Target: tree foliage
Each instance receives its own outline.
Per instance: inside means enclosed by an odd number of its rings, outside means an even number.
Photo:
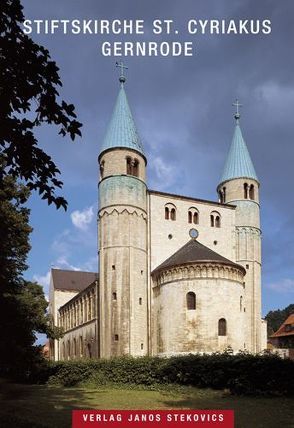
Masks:
[[[55,190],[62,187],[62,182],[57,178],[60,172],[51,157],[39,147],[35,134],[36,129],[43,124],[56,124],[62,136],[69,135],[73,141],[77,135],[81,135],[80,129],[81,125],[76,119],[75,109],[73,105],[60,100],[58,90],[62,85],[58,72],[59,70],[55,62],[51,60],[48,50],[37,44],[29,37],[23,33],[21,26],[24,20],[23,9],[19,0],[1,0],[0,5],[0,142],[0,154],[5,163],[5,168],[1,170],[0,179],[9,174],[23,180],[30,190],[37,190],[43,199],[47,200],[49,204],[54,203],[58,209],[61,205],[66,209],[67,204],[64,198],[56,196]]]
[[[30,250],[29,235],[32,230],[29,224],[29,210],[23,206],[29,196],[29,190],[23,185],[18,185],[13,177],[5,176],[0,183],[0,304],[0,368],[9,372],[22,374],[28,371],[40,357],[40,349],[34,346],[37,333],[44,333],[51,338],[60,337],[60,330],[53,328],[46,310],[48,305],[42,287],[36,283],[25,281],[22,276],[24,271],[27,267],[26,262],[28,251]]]
[[[265,318],[267,322],[267,326],[268,334],[269,336],[278,330],[282,323],[288,318],[290,314],[294,313],[294,304],[290,304],[285,308],[281,310],[272,311],[268,312],[268,313]]]

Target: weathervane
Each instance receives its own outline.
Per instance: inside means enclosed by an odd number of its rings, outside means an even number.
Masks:
[[[124,70],[128,69],[128,67],[124,65],[122,61],[118,62],[116,62],[116,67],[119,68],[120,68],[120,75],[119,80],[121,84],[122,88],[123,86],[123,85],[126,80],[126,78],[124,74]]]
[[[236,114],[235,112],[234,117],[238,123],[238,120],[239,122],[240,116],[239,107],[242,107],[243,105],[239,103],[239,101],[240,100],[236,99],[235,103],[234,103],[231,105],[236,107]]]

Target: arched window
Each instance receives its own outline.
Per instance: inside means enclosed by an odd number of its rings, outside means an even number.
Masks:
[[[139,175],[139,163],[138,159],[131,159],[133,158],[129,157],[130,156],[126,157],[126,169],[127,175],[132,175],[138,177]]]
[[[223,203],[223,193],[220,189],[218,193],[219,195],[219,202],[222,203]]]
[[[221,218],[220,214],[216,211],[213,211],[210,216],[210,221],[211,227],[215,227],[220,228],[221,226]]]
[[[103,160],[100,164],[100,175],[101,179],[103,178],[104,174],[105,161]]]
[[[241,297],[240,295],[240,311],[242,311],[243,299],[242,295]]]
[[[127,157],[126,160],[126,171],[128,175],[131,175],[132,173],[132,159],[131,157]]]
[[[113,300],[117,300],[117,293],[115,292],[113,292],[112,295]]]
[[[256,199],[255,198],[255,191],[254,186],[255,185],[251,184],[249,190],[249,198],[252,200]]]
[[[191,211],[188,211],[188,223],[192,223],[192,219],[193,215]]]
[[[75,358],[77,355],[77,351],[76,340],[74,337],[73,342],[73,357]]]
[[[169,220],[169,208],[167,207],[165,207],[165,219],[168,220]]]
[[[88,357],[91,359],[92,357],[92,348],[90,343],[87,344]]]
[[[83,338],[81,335],[79,338],[79,347],[80,357],[83,357]]]
[[[211,214],[210,217],[210,221],[211,227],[214,227],[214,215]]]
[[[62,359],[65,360],[65,345],[63,341],[62,348]]]
[[[67,344],[67,358],[69,361],[71,354],[70,342],[68,339]]]
[[[226,187],[223,187],[223,203],[227,202],[226,201]]]
[[[225,319],[224,318],[220,318],[222,319],[219,319],[218,324],[218,335],[221,336],[226,336],[227,334],[227,324]]]
[[[167,203],[165,206],[165,219],[167,220],[171,220],[175,221],[176,219],[176,209],[175,205],[171,203]]]
[[[246,183],[244,183],[244,199],[248,199],[248,184]]]
[[[188,292],[186,296],[187,308],[189,310],[195,310],[196,308],[196,294],[193,292]]]
[[[194,212],[193,217],[193,222],[194,224],[198,224],[199,222],[199,217],[198,212]]]
[[[80,300],[80,323],[83,324],[83,300]]]
[[[137,178],[139,174],[139,162],[136,158],[133,162],[132,169],[132,175],[136,176]]]
[[[89,297],[87,297],[88,301],[88,320],[91,320],[92,316],[92,313],[91,300],[90,294],[86,295]]]
[[[171,220],[175,221],[176,219],[176,212],[175,208],[172,208],[170,212],[170,216]]]

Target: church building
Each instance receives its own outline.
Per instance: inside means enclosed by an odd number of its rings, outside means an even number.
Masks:
[[[64,337],[50,343],[50,359],[103,358],[126,355],[138,356],[149,355],[167,356],[176,354],[221,352],[227,349],[257,353],[266,348],[266,324],[261,318],[261,239],[259,194],[260,184],[241,131],[239,105],[236,101],[235,126],[231,145],[217,189],[217,201],[206,200],[149,189],[146,179],[147,157],[142,144],[126,97],[124,67],[120,64],[121,69],[119,94],[98,157],[100,176],[99,184],[98,235],[99,262],[98,273],[69,271],[52,269],[50,292],[50,309],[55,324],[64,328]]]

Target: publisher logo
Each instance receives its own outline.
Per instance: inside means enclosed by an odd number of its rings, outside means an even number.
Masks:
[[[194,427],[205,428],[234,428],[234,412],[231,410],[168,410],[164,411],[160,410],[145,411],[141,410],[89,410],[74,410],[72,416],[72,428],[93,428],[97,427],[102,428],[129,428],[138,427],[153,428],[157,427],[164,428],[190,428]]]

